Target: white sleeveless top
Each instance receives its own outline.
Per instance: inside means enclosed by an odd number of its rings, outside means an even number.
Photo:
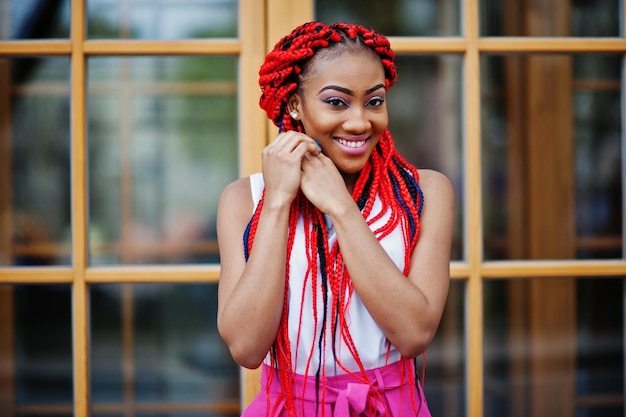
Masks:
[[[313,316],[311,279],[307,279],[307,287],[304,289],[305,273],[307,266],[306,255],[303,250],[293,250],[290,261],[289,294],[289,312],[288,323],[294,371],[298,374],[305,374],[308,363],[310,375],[315,373],[319,367],[320,355],[318,343],[320,337],[322,317],[324,307],[321,288],[316,288],[317,296],[318,328],[315,328],[315,321]],[[387,358],[387,339],[366,309],[356,291],[354,291],[346,313],[349,329],[360,358],[366,370],[378,368],[402,359],[399,353],[392,344]],[[401,229],[397,227],[394,231],[380,241],[381,245],[402,272],[404,266],[404,242]],[[326,376],[330,376],[345,373],[334,361],[332,347],[332,329],[328,323],[327,328],[324,365]],[[352,372],[357,372],[359,368],[341,337],[337,333],[335,353],[343,365]],[[251,191],[255,210],[261,198],[264,187],[263,175],[259,173],[250,176]],[[303,219],[300,215],[297,224],[294,243],[294,248],[304,248],[305,237],[304,232]],[[329,235],[329,245],[335,244],[336,236],[329,217],[325,216]],[[369,219],[380,213],[381,208],[381,200],[377,196]],[[388,213],[371,225],[370,229],[375,230],[386,222],[389,217]],[[328,291],[328,310],[330,310],[332,293]],[[327,311],[327,324],[334,312]],[[264,361],[270,366],[270,352]],[[321,283],[321,277],[319,273],[317,283]],[[309,364],[309,356],[312,356]]]

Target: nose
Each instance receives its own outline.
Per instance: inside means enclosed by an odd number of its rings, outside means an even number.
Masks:
[[[346,115],[347,117],[344,123],[343,127],[347,132],[356,133],[354,134],[365,132],[371,128],[371,122],[368,117],[366,109],[359,106],[352,106]]]

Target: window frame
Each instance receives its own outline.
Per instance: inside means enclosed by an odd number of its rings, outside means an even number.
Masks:
[[[89,380],[89,285],[100,283],[216,283],[219,279],[219,265],[143,266],[90,267],[88,260],[87,130],[86,126],[87,58],[97,56],[129,56],[150,55],[157,56],[230,55],[238,57],[239,145],[239,175],[244,176],[260,170],[260,153],[266,142],[266,120],[262,111],[251,97],[259,97],[257,73],[246,68],[259,68],[264,59],[266,21],[257,17],[265,15],[265,3],[253,0],[238,0],[239,38],[215,38],[203,40],[92,40],[86,38],[86,0],[70,0],[70,38],[47,40],[0,40],[0,58],[9,58],[31,56],[62,56],[70,58],[71,146],[71,238],[71,265],[60,267],[0,267],[0,285],[8,284],[0,294],[0,301],[12,300],[10,285],[19,284],[70,284],[72,288],[72,308],[74,401],[72,413],[76,416],[91,416]],[[5,394],[0,399],[0,409],[14,410],[15,389],[11,380],[14,376],[10,371],[0,382]],[[10,208],[10,175],[3,175],[0,184],[0,207]],[[0,98],[0,121],[10,125],[10,94],[2,94]],[[3,233],[0,242],[0,259],[7,265],[10,258],[10,233]],[[12,323],[11,303],[5,302],[0,313],[0,323]],[[0,345],[0,356],[11,358],[15,357],[10,339]],[[200,411],[232,411],[229,405],[208,404],[200,407]],[[5,86],[11,81],[7,68],[0,65],[0,84]],[[2,219],[4,230],[11,231],[10,209]],[[10,143],[10,128],[3,131],[0,141]],[[4,153],[0,162],[10,161],[10,152]],[[2,165],[10,172],[10,163]]]

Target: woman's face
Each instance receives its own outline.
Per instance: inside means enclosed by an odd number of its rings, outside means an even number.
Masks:
[[[357,177],[388,125],[384,68],[379,58],[368,51],[350,49],[338,54],[329,54],[312,58],[308,70],[302,79],[300,93],[293,96],[289,107],[296,110],[307,135],[319,142],[325,155],[331,158],[344,177],[348,186],[352,186]]]

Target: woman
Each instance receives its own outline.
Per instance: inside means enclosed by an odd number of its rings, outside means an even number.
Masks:
[[[389,132],[386,95],[396,78],[394,55],[386,38],[359,25],[338,23],[330,26],[311,21],[291,31],[268,55],[260,71],[261,105],[281,132],[262,152],[262,172],[234,182],[223,191],[218,208],[218,235],[221,259],[219,292],[218,329],[237,363],[248,368],[262,367],[262,389],[243,416],[347,416],[352,415],[429,416],[428,407],[416,377],[413,359],[425,351],[439,326],[449,286],[449,263],[454,208],[452,184],[440,173],[413,168],[396,152]]]

